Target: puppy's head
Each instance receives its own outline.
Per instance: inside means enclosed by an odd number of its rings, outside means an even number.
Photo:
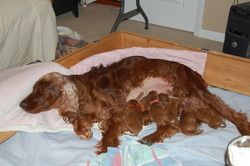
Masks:
[[[125,120],[127,130],[131,133],[135,135],[138,135],[141,130],[142,130],[143,126],[143,112],[142,112],[140,104],[135,100],[132,100],[128,101],[126,110],[126,122]]]
[[[22,108],[26,111],[32,113],[37,113],[45,111],[52,109],[57,100],[62,96],[62,85],[64,82],[64,77],[63,75],[59,73],[54,72],[45,75],[40,78],[35,84],[32,91],[25,99],[21,101],[20,106]]]

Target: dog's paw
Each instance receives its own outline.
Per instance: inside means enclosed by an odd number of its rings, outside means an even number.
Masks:
[[[75,112],[67,111],[68,112],[63,112],[65,113],[61,114],[63,118],[63,120],[67,123],[73,123],[76,118],[77,118],[77,114]]]
[[[102,146],[101,142],[100,144],[99,142],[96,146],[97,150],[94,152],[99,155],[100,154],[108,152],[107,151],[107,147],[106,146]]]
[[[82,139],[87,140],[92,138],[93,134],[94,133],[90,130],[92,129],[83,128],[79,128],[81,129],[75,130],[75,133]]]
[[[163,142],[163,141],[165,137],[164,135],[152,134],[150,135],[149,135],[145,137],[144,137],[137,142],[139,142],[143,144],[149,145],[153,145],[151,144],[156,143]]]
[[[80,139],[86,140],[90,140],[88,139],[92,138],[92,134],[87,135],[85,134],[81,134],[79,135]]]
[[[142,144],[144,144],[150,146],[154,143],[148,141],[148,140],[141,139],[137,141]]]

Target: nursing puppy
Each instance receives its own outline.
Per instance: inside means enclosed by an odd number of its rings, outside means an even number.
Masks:
[[[57,108],[65,121],[72,123],[77,134],[82,138],[88,139],[92,137],[92,133],[91,128],[93,123],[99,122],[103,137],[98,146],[98,153],[106,152],[108,146],[119,146],[119,137],[124,131],[126,127],[125,121],[127,117],[122,114],[126,108],[126,98],[132,89],[143,86],[144,80],[148,78],[160,78],[172,87],[166,92],[169,96],[173,96],[179,99],[178,112],[189,110],[210,110],[214,111],[224,118],[230,121],[236,125],[241,134],[250,134],[250,124],[247,120],[245,114],[237,112],[230,108],[220,99],[207,90],[207,85],[200,75],[186,66],[175,62],[157,59],[150,59],[140,56],[134,56],[125,58],[118,62],[112,64],[106,67],[102,66],[92,68],[89,72],[81,75],[64,75],[57,73],[50,73],[40,78],[35,84],[32,92],[19,105],[26,111],[32,113],[38,113],[43,111],[47,111],[53,108]],[[151,142],[145,136],[142,142]],[[162,137],[163,132],[156,131],[159,135],[156,136]]]

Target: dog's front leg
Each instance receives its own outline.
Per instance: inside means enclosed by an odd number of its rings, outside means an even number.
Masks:
[[[119,137],[122,133],[124,130],[124,121],[121,114],[117,113],[118,114],[114,114],[106,121],[105,126],[102,132],[102,140],[100,141],[96,147],[98,148],[97,152],[95,153],[99,154],[107,152],[107,148],[110,147],[118,147],[120,143],[119,138]]]
[[[78,115],[78,117],[74,120],[73,125],[75,133],[80,136],[81,139],[88,139],[92,138],[93,133],[91,129],[91,128],[96,121],[96,118],[94,114],[87,114],[83,115]]]

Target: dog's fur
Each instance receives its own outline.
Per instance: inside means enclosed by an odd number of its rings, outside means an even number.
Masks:
[[[51,73],[44,76],[35,83],[32,93],[19,104],[26,112],[37,113],[50,110],[52,108],[58,108],[60,113],[67,122],[72,123],[77,134],[84,138],[89,139],[92,135],[91,127],[94,122],[99,122],[103,137],[98,146],[100,153],[106,151],[108,146],[119,146],[119,136],[128,129],[125,119],[130,117],[124,115],[127,105],[126,98],[131,90],[142,85],[143,81],[147,78],[162,78],[172,86],[172,90],[167,92],[168,96],[173,96],[178,99],[178,104],[175,106],[176,112],[182,112],[188,110],[205,110],[215,112],[224,118],[235,124],[239,130],[241,134],[250,134],[250,125],[245,114],[237,112],[230,108],[220,99],[207,90],[207,85],[199,74],[184,65],[174,62],[157,59],[149,59],[139,56],[129,57],[103,68],[103,66],[92,68],[92,70],[82,75],[70,75],[68,76],[57,73]],[[168,124],[159,127],[155,133],[147,140],[148,137],[143,138],[143,142],[149,142],[156,141],[165,136],[165,130],[170,130]]]

